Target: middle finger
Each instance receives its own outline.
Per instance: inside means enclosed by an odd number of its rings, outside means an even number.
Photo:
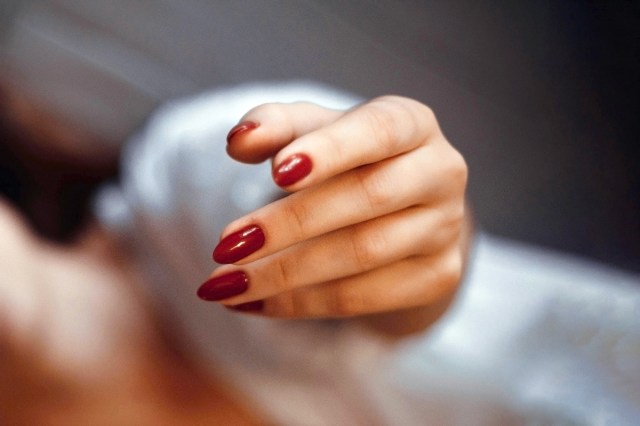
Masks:
[[[458,226],[443,219],[450,216],[441,209],[434,210],[423,206],[410,208],[339,230],[302,242],[287,249],[245,265],[240,268],[232,266],[224,266],[215,271],[210,279],[201,286],[197,295],[206,300],[222,300],[232,305],[265,298],[294,289],[361,273],[416,254],[426,254],[438,250],[457,238]]]
[[[456,181],[443,182],[438,178],[449,165],[437,159],[439,145],[429,145],[406,154],[344,173],[320,185],[295,193],[259,209],[227,226],[220,241],[213,253],[214,260],[219,263],[246,263],[269,255],[303,241],[335,230],[394,212],[411,206],[431,204],[464,188],[452,188]],[[397,176],[411,176],[411,179],[403,180],[401,185],[397,184]]]

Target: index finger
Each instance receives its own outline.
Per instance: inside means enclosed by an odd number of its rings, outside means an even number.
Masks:
[[[412,150],[428,143],[433,136],[440,133],[434,114],[428,107],[411,99],[393,96],[387,96],[372,100],[349,111],[330,124],[302,136],[282,148],[274,158],[273,178],[278,185],[290,191],[295,191],[314,185],[331,177],[360,166],[377,162]]]

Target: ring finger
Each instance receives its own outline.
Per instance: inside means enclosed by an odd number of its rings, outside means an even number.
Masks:
[[[272,296],[293,289],[316,284],[362,273],[416,254],[426,254],[437,251],[457,237],[458,227],[455,223],[443,221],[445,209],[432,209],[420,206],[407,209],[372,220],[348,227],[308,240],[266,257],[244,265],[240,268],[233,266],[224,266],[214,271],[211,278],[200,287],[197,294],[204,300],[216,301],[223,300],[225,304],[237,304]]]

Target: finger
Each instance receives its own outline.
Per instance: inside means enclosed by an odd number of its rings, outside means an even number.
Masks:
[[[212,278],[201,286],[197,295],[206,300],[224,300],[224,304],[236,304],[268,297],[297,288],[316,284],[362,273],[416,254],[428,254],[438,251],[457,238],[459,225],[442,223],[441,209],[434,210],[426,207],[414,207],[373,220],[335,231],[301,243],[262,259],[237,267],[224,266],[213,272]]]
[[[360,166],[373,163],[406,152],[432,141],[435,136],[441,136],[432,112],[429,108],[413,100],[397,97],[385,97],[376,99],[349,111],[331,123],[317,130],[304,135],[282,148],[274,158],[273,176],[276,183],[287,190],[296,191],[324,181],[328,178]]]
[[[295,139],[307,133],[326,125],[341,116],[343,112],[322,107],[315,104],[302,102],[288,104],[284,103],[274,103],[264,104],[254,108],[244,115],[238,124],[232,128],[227,137],[227,153],[236,160],[248,163],[259,163],[273,156],[281,149]]]
[[[230,306],[235,310],[259,313],[268,316],[286,318],[342,318],[436,305],[451,295],[460,282],[462,260],[457,250],[451,250],[445,254],[432,257],[417,256],[401,260],[392,264],[354,276],[316,285],[299,288],[267,298]]]
[[[466,167],[461,156],[441,155],[439,146],[430,145],[400,156],[359,168],[331,179],[325,183],[291,195],[259,209],[229,224],[223,233],[223,237],[213,252],[213,259],[219,263],[247,263],[266,256],[308,239],[351,225],[365,221],[416,205],[428,205],[434,208],[449,200],[457,200],[457,211],[443,210],[457,219],[463,214],[463,195],[466,176]],[[398,185],[398,177],[411,176]]]

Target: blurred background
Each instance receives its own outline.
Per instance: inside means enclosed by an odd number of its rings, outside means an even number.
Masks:
[[[480,226],[492,233],[572,253],[640,272],[640,182],[638,141],[640,53],[640,2],[569,2],[449,1],[443,2],[350,0],[217,1],[193,0],[113,0],[105,3],[76,0],[1,0],[0,5],[0,66],[1,98],[0,185],[3,194],[19,203],[42,233],[61,240],[72,234],[79,204],[88,202],[93,187],[116,173],[117,148],[140,126],[156,107],[168,100],[227,85],[258,80],[308,79],[327,83],[367,97],[383,94],[398,94],[414,97],[433,107],[449,140],[465,155],[470,167],[469,196]],[[50,134],[57,132],[57,145],[68,150],[62,154],[48,150]],[[24,105],[34,105],[46,115],[32,112]]]

